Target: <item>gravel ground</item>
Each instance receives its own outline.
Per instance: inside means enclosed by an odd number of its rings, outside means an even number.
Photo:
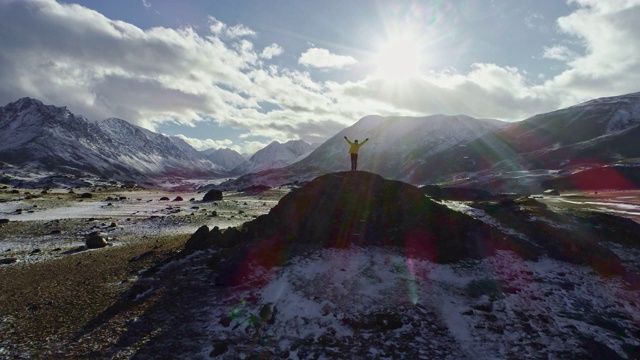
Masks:
[[[105,187],[68,190],[40,190],[5,187],[0,192],[0,358],[31,358],[74,357],[69,348],[78,334],[130,292],[146,269],[179,252],[190,235],[202,225],[224,228],[239,225],[269,211],[289,189],[273,189],[257,195],[238,193],[225,193],[222,201],[202,202],[203,193],[132,190]],[[87,234],[97,231],[107,239],[108,247],[89,250],[83,249]]]

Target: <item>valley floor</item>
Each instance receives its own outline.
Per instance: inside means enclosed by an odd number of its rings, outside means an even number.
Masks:
[[[0,190],[0,233],[0,342],[0,358],[47,358],[51,356],[63,356],[69,343],[80,330],[121,298],[134,287],[141,273],[152,265],[181,251],[188,237],[202,225],[224,228],[239,225],[269,211],[289,189],[274,189],[256,196],[239,193],[225,193],[222,201],[202,202],[204,193],[133,190],[107,186],[69,190],[55,189],[49,190],[5,188]],[[96,231],[107,237],[108,247],[90,250],[84,249],[86,235]]]
[[[405,257],[400,249],[368,248],[329,249],[289,259],[286,265],[266,271],[253,268],[243,285],[225,288],[214,286],[217,274],[207,265],[217,250],[199,251],[187,256],[178,255],[191,234],[201,225],[233,227],[269,211],[288,190],[278,188],[256,196],[230,192],[216,204],[199,202],[204,194],[140,191],[104,188],[69,191],[0,190],[0,219],[9,219],[0,229],[0,259],[16,259],[12,264],[0,265],[0,357],[20,359],[43,358],[84,358],[199,359],[218,358],[363,359],[438,358],[445,359],[632,358],[640,355],[640,289],[617,277],[605,278],[587,267],[545,258],[528,262],[506,250],[485,259],[445,265]],[[640,213],[640,191],[539,197],[539,201],[558,209],[579,208],[621,214],[637,220]],[[628,267],[640,273],[640,246],[610,245]],[[110,245],[103,249],[76,251],[88,233],[95,231],[105,234]],[[80,199],[82,192],[92,192],[92,198]],[[158,266],[170,256],[173,260]]]

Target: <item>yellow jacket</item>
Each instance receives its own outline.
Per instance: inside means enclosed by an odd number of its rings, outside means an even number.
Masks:
[[[360,143],[356,143],[352,142],[348,139],[347,139],[345,135],[345,139],[350,145],[349,153],[352,154],[358,154],[359,148],[370,139],[366,138],[364,141]]]

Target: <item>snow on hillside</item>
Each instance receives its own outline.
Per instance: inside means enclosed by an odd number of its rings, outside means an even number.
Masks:
[[[640,124],[640,92],[620,96],[606,97],[595,99],[570,107],[571,108],[578,108],[591,109],[599,107],[608,106],[612,108],[612,113],[606,127],[606,134],[623,131],[629,128]]]
[[[211,149],[205,150],[200,152],[201,156],[207,159],[213,163],[220,165],[229,171],[230,171],[242,163],[246,160],[242,155],[235,151],[231,149],[225,148],[220,149]]]
[[[238,175],[257,172],[265,170],[281,168],[300,160],[310,154],[314,149],[311,145],[301,140],[293,140],[282,144],[276,141],[273,142],[257,152],[249,159],[232,170],[232,173]]]
[[[602,356],[610,358],[627,356],[624,349],[640,346],[640,342],[634,334],[621,330],[633,328],[640,322],[639,293],[626,287],[622,280],[600,278],[589,268],[544,258],[539,261],[524,261],[509,251],[498,251],[496,255],[483,260],[444,265],[406,257],[400,252],[379,248],[352,248],[348,249],[329,249],[290,259],[285,267],[266,272],[257,269],[247,283],[228,292],[212,289],[210,294],[202,294],[209,302],[189,326],[190,339],[204,339],[185,357],[205,357],[220,351],[228,358],[243,358],[259,353],[295,358],[390,358],[486,359],[509,358],[527,359]]]
[[[130,180],[148,179],[158,176],[186,176],[193,175],[213,177],[227,171],[205,159],[194,158],[180,149],[167,137],[128,123],[124,120],[113,118],[92,122],[80,116],[76,116],[63,107],[45,105],[40,101],[28,98],[24,98],[0,108],[0,157],[3,161],[17,165],[31,164],[39,168],[64,173],[75,173],[84,172],[99,176],[107,176],[113,179]]]

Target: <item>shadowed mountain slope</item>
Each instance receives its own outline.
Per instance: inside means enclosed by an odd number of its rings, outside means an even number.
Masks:
[[[597,99],[548,113],[540,114],[485,135],[462,146],[451,148],[424,159],[421,164],[405,171],[404,177],[414,183],[429,183],[448,180],[456,174],[467,173],[490,170],[502,172],[524,171],[540,169],[564,169],[583,166],[597,166],[614,162],[624,159],[640,157],[640,147],[636,146],[640,124],[640,92],[620,96]]]

